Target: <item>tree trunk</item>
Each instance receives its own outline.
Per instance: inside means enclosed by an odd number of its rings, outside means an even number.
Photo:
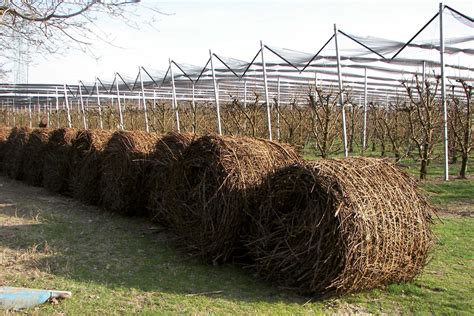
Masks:
[[[468,161],[469,154],[467,153],[463,153],[462,156],[461,168],[460,171],[459,176],[464,179],[466,178],[466,174]]]
[[[422,159],[421,161],[420,172],[420,179],[424,179],[423,180],[427,178],[427,160]]]

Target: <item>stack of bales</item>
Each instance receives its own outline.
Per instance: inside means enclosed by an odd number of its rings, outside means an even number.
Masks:
[[[165,221],[176,234],[187,251],[211,261],[218,262],[225,262],[234,256],[239,247],[239,235],[247,220],[247,213],[253,211],[249,209],[250,203],[256,197],[249,193],[249,189],[259,185],[264,176],[282,166],[299,160],[299,156],[289,147],[265,140],[259,139],[217,136],[207,135],[196,140],[185,150],[182,157],[172,167],[169,184],[164,188],[163,203],[161,214]]]
[[[5,127],[0,127],[0,175],[3,171],[3,161],[5,154],[5,145],[7,141],[9,135],[11,131],[11,128]]]
[[[52,131],[48,129],[34,129],[31,133],[29,138],[22,151],[21,157],[22,161],[21,163],[22,165],[25,183],[26,182],[31,185],[38,186],[42,185],[43,177],[43,169],[44,161],[46,154],[47,143],[50,135]]]
[[[31,133],[31,129],[24,127],[14,127],[11,131],[5,144],[4,143],[4,148],[3,169],[8,176],[13,179],[20,180],[24,180],[24,169],[22,166],[23,159],[22,158],[22,152],[24,147],[27,143],[29,139]]]
[[[148,200],[149,190],[146,180],[151,171],[151,162],[154,146],[160,137],[156,134],[137,131],[119,131],[114,133],[107,143],[103,151],[102,166],[102,171],[100,180],[101,192],[101,205],[111,211],[126,215],[142,215],[146,214],[146,208]]]
[[[71,186],[73,197],[83,202],[95,205],[99,203],[100,197],[100,186],[102,167],[102,154],[106,144],[113,134],[113,131],[107,130],[83,130],[78,132],[76,137],[72,140],[72,163],[73,169],[71,175]]]
[[[316,294],[353,292],[381,286],[388,283],[412,280],[421,270],[426,263],[428,252],[432,244],[431,221],[432,209],[417,191],[413,180],[394,166],[383,160],[363,158],[350,158],[338,160],[324,160],[288,166],[267,177],[255,195],[260,197],[256,206],[247,240],[247,246],[255,267],[261,276],[304,293]]]
[[[163,226],[170,226],[166,221],[166,216],[163,214],[167,212],[162,202],[165,200],[165,188],[169,186],[171,180],[171,176],[170,172],[176,162],[182,158],[182,154],[195,138],[195,134],[189,133],[184,133],[170,132],[162,137],[156,144],[151,161],[151,172],[148,180],[150,191],[148,206],[149,212],[152,220]]]
[[[71,144],[77,133],[77,129],[67,128],[59,128],[61,129],[56,129],[51,132],[46,148],[46,153],[43,166],[43,186],[51,191],[67,195],[71,195],[70,184],[70,176],[72,168],[71,159],[72,155]]]

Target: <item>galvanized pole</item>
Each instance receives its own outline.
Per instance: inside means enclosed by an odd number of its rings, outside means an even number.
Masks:
[[[209,50],[210,60],[211,69],[212,73],[213,83],[215,99],[216,106],[217,120],[217,126],[218,134],[222,136],[221,120],[220,113],[219,96],[219,92],[216,79],[214,67],[213,62],[213,58],[211,50]]]
[[[156,108],[156,101],[157,103],[156,96],[156,90],[153,90],[153,110],[157,109]]]
[[[72,128],[72,124],[70,110],[69,104],[67,91],[66,86],[66,84],[63,85],[64,90],[64,94],[65,104],[67,112],[67,116],[68,126],[70,128]]]
[[[247,82],[245,79],[244,84],[244,109],[246,109],[247,105]]]
[[[96,88],[97,102],[98,106],[99,122],[100,129],[103,129],[103,122],[102,115],[101,102],[100,98],[98,82],[97,77],[96,80]]]
[[[280,141],[280,78],[278,75],[277,88],[277,123],[277,140]]]
[[[149,126],[146,101],[144,86],[142,74],[142,67],[139,68],[139,73],[141,85],[141,89],[143,102],[144,116],[145,120],[145,124],[146,132],[149,132]]]
[[[264,46],[262,41],[260,41],[262,62],[263,72],[264,85],[265,95],[265,99],[267,110],[267,121],[269,137],[270,142],[272,139],[272,133],[271,116],[271,112],[269,99],[268,86],[267,80],[266,65],[264,57]]]
[[[363,137],[362,152],[364,152],[366,148],[367,130],[367,112],[368,98],[368,94],[367,75],[367,68],[364,68],[364,95],[363,114]]]
[[[423,61],[422,66],[422,91],[424,94],[425,90],[426,74],[426,61]]]
[[[193,114],[192,131],[194,133],[196,133],[196,117],[197,113],[196,112],[195,95],[195,84],[193,81],[192,86],[192,108]]]
[[[83,125],[84,129],[87,129],[87,123],[85,111],[84,106],[82,91],[81,85],[79,82],[78,88],[79,86],[80,101],[82,117],[83,117]]]
[[[58,87],[55,87],[55,91],[56,93],[55,97],[56,101],[56,110],[57,124],[57,128],[61,127],[60,126],[60,122],[59,105],[59,98]]]
[[[119,82],[118,84],[117,72],[115,75],[116,88],[117,92],[117,99],[119,111],[119,120],[120,120],[119,124],[119,128],[122,130],[125,128],[123,118],[122,107],[120,97]]]
[[[444,134],[443,132],[444,146],[444,180],[447,181],[449,180],[448,149],[448,136],[447,113],[446,94],[445,75],[445,71],[444,52],[445,48],[444,44],[443,25],[443,11],[444,7],[442,3],[440,3],[439,6],[440,31],[440,53],[441,75],[441,93],[443,112],[443,126]]]
[[[172,109],[174,110],[175,114],[177,131],[180,132],[180,127],[179,116],[177,100],[175,83],[173,69],[171,59],[169,59],[169,68],[171,77],[172,85]]]
[[[31,102],[31,98],[29,98],[29,110],[28,108],[29,116],[29,127],[32,128],[32,115]]]
[[[337,64],[338,74],[338,78],[340,97],[340,102],[342,114],[342,130],[343,134],[344,156],[348,157],[347,139],[346,122],[345,109],[343,91],[342,75],[341,71],[341,67],[339,51],[337,38],[337,34],[338,30],[337,29],[336,24],[334,24],[334,36],[336,51]]]

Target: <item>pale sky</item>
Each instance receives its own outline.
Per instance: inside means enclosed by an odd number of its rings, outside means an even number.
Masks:
[[[77,50],[69,50],[66,55],[35,56],[33,64],[29,67],[29,83],[65,83],[74,84],[81,80],[92,83],[96,76],[105,80],[112,79],[115,71],[130,77],[136,76],[139,65],[149,69],[166,70],[168,66],[168,57],[179,62],[204,66],[209,56],[209,49],[220,55],[250,61],[258,50],[260,40],[269,45],[312,53],[316,52],[333,33],[333,24],[337,23],[338,28],[352,34],[363,36],[369,35],[405,42],[437,12],[439,4],[437,0],[368,1],[330,0],[318,1],[282,1],[188,0],[163,1],[141,0],[145,5],[154,6],[169,15],[155,15],[158,20],[153,27],[145,25],[139,30],[130,28],[117,20],[104,19],[100,26],[109,36],[115,46],[100,42],[94,44],[92,49],[98,60]],[[474,16],[474,0],[451,0],[444,3],[469,16]],[[141,20],[150,21],[152,12],[143,10],[139,12]],[[432,31],[432,36],[437,37],[436,31]]]

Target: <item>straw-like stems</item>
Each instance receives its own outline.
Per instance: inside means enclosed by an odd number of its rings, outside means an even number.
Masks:
[[[238,237],[246,223],[246,214],[249,210],[249,203],[254,197],[247,194],[248,189],[259,184],[263,176],[281,166],[299,160],[298,156],[293,149],[287,146],[260,139],[229,137],[208,135],[200,138],[193,142],[185,151],[182,158],[173,165],[170,178],[170,183],[167,187],[164,196],[163,216],[180,238],[183,246],[190,252],[211,261],[218,262],[223,262],[231,259],[238,247]]]
[[[77,133],[77,129],[65,128],[61,128],[53,131],[50,135],[47,146],[43,170],[43,186],[51,191],[67,195],[71,195],[70,184],[70,176],[72,168],[71,161],[71,144]]]
[[[139,131],[119,131],[114,133],[106,145],[103,153],[101,182],[101,204],[107,209],[111,211],[127,215],[142,215],[146,214],[146,206],[148,199],[149,190],[146,179],[149,175],[151,166],[150,160],[156,143],[159,139],[159,135],[151,133],[147,133]]]
[[[98,204],[100,199],[100,179],[102,167],[102,155],[106,144],[113,134],[114,131],[93,129],[94,130],[82,130],[78,132],[76,137],[72,140],[72,160],[73,168],[71,176],[71,188],[74,197],[83,202],[91,204]]]
[[[257,211],[253,217],[247,246],[259,274],[278,283],[305,293],[320,294],[331,292],[345,293],[378,287],[388,283],[412,280],[424,267],[432,244],[431,221],[433,210],[418,192],[414,180],[387,161],[367,158],[350,158],[338,160],[324,160],[293,165],[282,169],[268,177],[257,191]]]

